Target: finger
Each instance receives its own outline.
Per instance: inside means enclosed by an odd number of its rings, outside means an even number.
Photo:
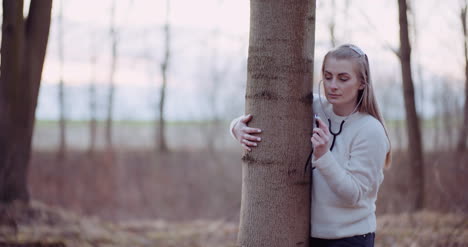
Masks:
[[[254,117],[250,114],[249,114],[245,115],[245,116],[241,118],[241,122],[246,123],[247,123]]]
[[[315,134],[311,137],[315,140],[313,141],[316,141],[317,145],[324,145],[325,143],[325,141],[319,136]]]
[[[244,144],[242,142],[242,145],[243,149],[250,152],[252,150]]]
[[[324,132],[322,129],[318,128],[314,128],[313,133],[317,134],[321,137],[325,139],[328,139],[329,138],[329,134]]]
[[[242,135],[243,139],[244,139],[252,141],[257,141],[255,142],[261,141],[261,138],[259,137],[247,134],[244,134]]]
[[[330,132],[328,130],[328,125],[325,124],[322,120],[318,118],[317,120],[319,124],[319,125],[318,127],[324,131],[326,133]]]
[[[261,129],[258,128],[244,127],[243,130],[244,131],[247,133],[260,133],[262,132]]]
[[[318,140],[316,136],[313,136],[311,139],[314,149],[315,148],[321,145],[320,140]]]
[[[257,145],[257,143],[249,141],[245,139],[243,139],[242,142],[243,143],[247,145],[248,146],[252,147],[256,147]]]

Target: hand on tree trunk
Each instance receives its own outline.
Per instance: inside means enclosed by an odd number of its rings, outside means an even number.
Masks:
[[[235,137],[241,144],[244,150],[251,152],[251,147],[255,147],[259,145],[256,143],[261,141],[261,138],[257,136],[252,135],[255,134],[261,133],[261,129],[256,128],[248,127],[248,122],[250,122],[253,117],[251,114],[248,114],[239,119],[239,121],[234,125],[233,129],[233,133]]]

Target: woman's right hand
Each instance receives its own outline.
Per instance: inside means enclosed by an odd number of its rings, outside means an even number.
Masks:
[[[240,118],[238,122],[233,126],[233,133],[235,137],[241,144],[244,150],[249,151],[251,151],[251,147],[256,147],[261,140],[261,138],[252,134],[257,134],[262,132],[262,130],[257,128],[252,128],[247,126],[248,122],[254,117],[250,114],[249,114]]]

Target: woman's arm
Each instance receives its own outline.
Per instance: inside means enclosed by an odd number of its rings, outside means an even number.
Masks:
[[[231,121],[230,126],[230,133],[233,138],[240,142],[244,150],[251,151],[251,147],[256,147],[261,140],[261,138],[253,135],[261,133],[261,129],[248,127],[247,124],[254,117],[250,114],[246,115],[243,115]]]
[[[338,163],[332,153],[328,151],[315,161],[315,156],[312,162],[317,169],[319,169],[332,190],[341,198],[352,205],[357,204],[365,195],[378,187],[383,180],[383,167],[385,162],[385,158],[389,148],[387,137],[382,127],[375,125],[375,121],[371,121],[373,124],[362,126],[362,130],[356,137],[352,145],[347,163],[342,166]]]
[[[231,135],[235,140],[239,140],[238,139],[235,135],[234,133],[234,129],[235,125],[239,122],[242,117],[244,117],[244,115],[242,115],[232,120],[230,124],[229,129]]]

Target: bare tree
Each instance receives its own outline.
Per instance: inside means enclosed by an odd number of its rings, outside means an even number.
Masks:
[[[108,104],[106,124],[106,144],[108,150],[113,150],[113,141],[112,137],[113,131],[113,109],[114,105],[115,83],[115,75],[117,64],[117,59],[118,53],[117,55],[118,45],[118,34],[116,28],[115,20],[115,16],[116,0],[112,0],[111,12],[110,31],[112,55],[111,56],[111,64],[109,78],[109,83]]]
[[[415,48],[412,52],[414,56],[414,67],[413,73],[416,75],[414,79],[416,88],[415,97],[416,97],[415,102],[417,102],[417,110],[420,116],[424,117],[424,110],[425,103],[424,105],[425,93],[425,82],[423,78],[423,67],[419,60],[419,48],[420,42],[418,26],[416,13],[417,5],[415,7],[416,1],[410,1],[408,7],[408,12],[410,15],[412,25],[410,25],[411,28],[412,40],[411,42]]]
[[[31,150],[31,143],[34,126],[35,112],[49,33],[51,16],[52,0],[31,0],[27,17],[23,17],[23,10],[24,4],[23,0],[3,0],[3,15],[1,49],[0,82],[0,202],[7,203],[17,200],[29,203],[29,193],[27,187],[27,173]]]
[[[329,30],[331,46],[334,47],[336,47],[337,43],[336,38],[335,27],[336,29],[336,19],[337,9],[335,0],[331,0],[331,6],[332,12],[328,26]]]
[[[416,194],[415,198],[414,207],[415,210],[422,209],[424,201],[424,184],[425,178],[423,155],[419,118],[416,110],[414,92],[414,88],[411,69],[411,48],[409,38],[407,14],[407,5],[406,0],[398,0],[399,12],[400,38],[400,47],[399,56],[401,65],[403,84],[403,91],[407,122],[407,131],[410,156],[410,161],[412,176],[411,176],[415,185],[414,190]]]
[[[220,93],[220,90],[223,86],[223,78],[228,72],[230,66],[230,62],[227,57],[220,56],[219,51],[219,47],[220,31],[218,27],[212,32],[211,41],[212,39],[213,44],[211,55],[209,59],[210,67],[209,73],[210,77],[208,80],[210,84],[207,94],[207,99],[210,106],[211,117],[210,122],[210,128],[206,129],[207,132],[205,136],[206,136],[208,150],[212,152],[215,151],[215,143],[217,136],[211,133],[217,133],[221,130],[217,129],[221,126],[221,113],[219,107],[218,101]]]
[[[217,96],[219,92],[221,80],[220,62],[218,52],[217,42],[219,38],[220,32],[217,27],[212,33],[211,40],[216,43],[213,45],[212,52],[210,59],[211,67],[210,74],[211,78],[209,78],[210,85],[208,97],[211,112],[212,116],[210,122],[210,126],[211,125],[206,134],[207,145],[209,150],[213,153],[215,146],[215,141],[216,135],[210,133],[217,133],[217,127],[220,121],[216,101],[217,103]]]
[[[170,8],[170,0],[166,0],[166,21],[164,27],[164,41],[165,45],[164,56],[163,61],[161,65],[162,79],[163,79],[161,88],[160,92],[159,111],[159,127],[157,131],[158,149],[161,152],[167,152],[168,150],[165,134],[165,127],[164,108],[166,96],[167,79],[167,75],[170,57],[170,24],[169,20]]]
[[[89,131],[90,138],[88,154],[91,156],[94,155],[96,143],[97,121],[96,111],[97,111],[96,87],[95,83],[96,79],[96,74],[97,52],[96,47],[97,45],[94,31],[92,34],[90,47],[91,53],[90,61],[91,69],[91,76],[89,88],[89,110],[90,114]]]
[[[61,0],[60,5],[58,17],[58,42],[59,68],[59,89],[58,93],[60,112],[59,127],[60,125],[60,141],[58,155],[58,159],[64,159],[66,154],[66,150],[67,146],[66,141],[66,113],[64,81],[64,74],[63,70],[64,64],[64,51],[63,14],[63,6],[65,0]]]
[[[466,150],[468,134],[468,45],[467,22],[467,11],[468,1],[464,0],[461,8],[460,15],[463,31],[464,43],[465,65],[465,92],[464,117],[463,122],[461,128],[458,142],[457,147],[457,152],[462,153]]]
[[[303,171],[311,145],[309,138],[312,130],[312,102],[311,91],[312,87],[315,20],[315,1],[251,0],[250,32],[245,112],[255,116],[249,124],[264,130],[262,134],[263,141],[255,150],[244,154],[242,168],[242,190],[239,235],[238,240],[240,246],[307,246],[310,234],[309,224],[310,220],[310,181]]]

